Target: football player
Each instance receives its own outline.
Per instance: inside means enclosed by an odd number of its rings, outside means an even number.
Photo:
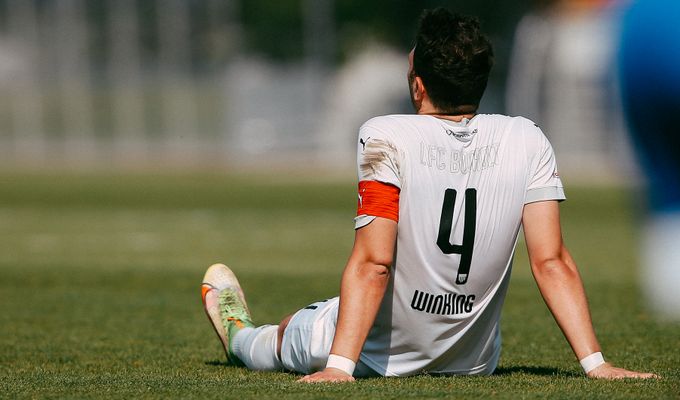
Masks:
[[[654,375],[617,368],[605,361],[594,332],[583,286],[576,265],[562,242],[558,202],[565,199],[552,148],[540,128],[526,118],[476,113],[493,63],[492,48],[476,20],[438,8],[422,14],[414,48],[409,55],[408,83],[416,115],[389,115],[371,119],[360,128],[357,144],[359,184],[355,242],[342,277],[339,297],[312,304],[275,325],[253,326],[240,285],[231,271],[221,263],[209,267],[201,290],[206,310],[224,346],[229,361],[256,370],[293,370],[307,375],[301,382],[352,381],[354,377],[415,375],[423,373],[461,375],[489,375],[497,368],[501,348],[500,313],[508,285],[519,229],[523,225],[531,266],[541,293],[587,375],[594,378],[650,377]]]

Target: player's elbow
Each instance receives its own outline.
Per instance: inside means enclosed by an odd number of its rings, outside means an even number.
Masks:
[[[556,249],[543,251],[530,252],[529,255],[532,271],[535,276],[541,275],[545,275],[549,276],[559,274],[578,274],[577,268],[567,248],[563,244]]]
[[[356,257],[358,267],[366,273],[369,274],[381,276],[385,275],[389,275],[394,260],[393,251],[391,251],[380,249],[381,250],[363,252]]]
[[[577,276],[578,272],[573,264],[565,257],[558,255],[553,257],[548,257],[538,260],[532,260],[531,265],[533,275],[538,280],[552,279],[561,280],[567,279],[573,276]]]
[[[380,285],[388,281],[394,259],[393,250],[385,248],[375,248],[371,249],[355,248],[353,253],[347,265],[344,273],[345,277],[354,281],[371,282]]]
[[[384,286],[389,279],[391,270],[391,263],[387,263],[386,260],[381,261],[377,260],[367,260],[356,265],[348,271],[355,278],[359,280],[380,286]]]
[[[391,262],[387,262],[387,260],[382,261],[368,262],[364,264],[363,269],[366,274],[373,277],[377,279],[385,279],[389,278],[391,267]]]
[[[380,254],[373,254],[369,257],[366,258],[365,263],[370,264],[372,269],[376,271],[381,271],[386,270],[387,273],[391,269],[393,261],[393,253],[383,252]]]

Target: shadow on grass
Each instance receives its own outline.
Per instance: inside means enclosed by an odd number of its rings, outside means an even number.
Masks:
[[[495,371],[492,376],[506,376],[516,374],[523,374],[539,376],[549,376],[578,377],[582,377],[583,375],[559,368],[535,366],[513,366],[509,367],[498,367]],[[222,360],[210,360],[203,363],[206,365],[223,367],[244,368],[246,367],[236,367]],[[430,374],[430,376],[439,377],[450,377],[450,375]],[[378,376],[364,378],[364,379],[383,378],[379,376]],[[288,373],[302,375],[291,371],[287,371]]]
[[[498,367],[493,374],[495,376],[502,376],[516,374],[520,373],[524,374],[542,376],[553,376],[576,377],[580,377],[583,375],[566,370],[552,367],[530,366],[514,366],[510,367]]]
[[[226,360],[211,360],[203,362],[205,365],[214,366],[228,367],[232,367],[234,365],[229,364]]]

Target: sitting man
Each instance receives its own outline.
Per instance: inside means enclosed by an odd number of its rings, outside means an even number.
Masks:
[[[414,49],[409,54],[408,84],[416,115],[391,115],[373,118],[361,127],[357,144],[359,185],[355,243],[342,277],[339,297],[309,305],[275,325],[253,326],[240,285],[231,270],[219,263],[207,270],[202,287],[204,307],[226,351],[228,361],[255,370],[289,370],[307,374],[301,381],[353,381],[354,377],[385,376],[403,377],[422,373],[461,375],[489,375],[496,369],[501,351],[499,319],[510,276],[513,254],[520,229],[523,225],[532,270],[542,295],[587,375],[594,378],[651,377],[655,375],[619,369],[604,361],[593,327],[582,282],[574,261],[562,242],[558,202],[565,199],[552,148],[540,129],[526,118],[476,113],[493,63],[492,47],[475,20],[440,9],[423,12]]]

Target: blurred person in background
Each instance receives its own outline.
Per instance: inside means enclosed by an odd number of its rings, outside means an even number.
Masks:
[[[615,0],[535,0],[536,9],[523,17],[517,27],[510,61],[506,94],[506,112],[510,115],[520,115],[531,119],[543,128],[555,150],[563,177],[572,176],[582,178],[604,180],[621,176],[623,171],[632,167],[617,95],[613,64],[616,37],[617,9]]]
[[[625,7],[621,24],[619,59],[619,72],[623,107],[635,150],[647,180],[647,214],[645,224],[641,227],[642,239],[641,243],[642,265],[640,270],[643,289],[652,308],[662,316],[680,320],[680,0],[637,0]]]

